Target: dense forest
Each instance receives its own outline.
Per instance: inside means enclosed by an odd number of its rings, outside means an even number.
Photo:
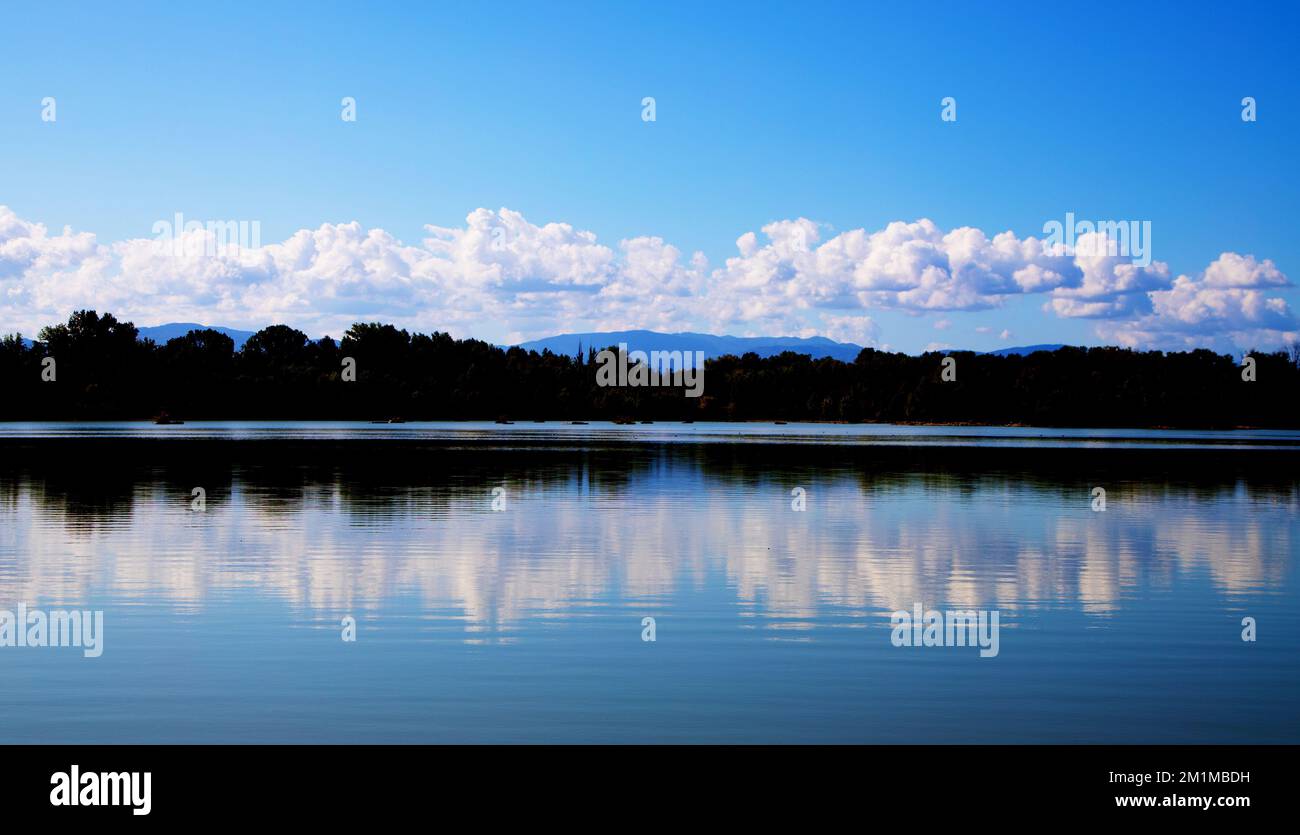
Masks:
[[[789,420],[1025,424],[1051,426],[1299,427],[1300,352],[1255,353],[1254,381],[1243,381],[1243,369],[1236,359],[1204,350],[1181,353],[1143,352],[1114,348],[1068,348],[1022,356],[928,353],[918,356],[864,349],[853,363],[798,354],[726,356],[706,362],[702,397],[685,397],[681,387],[603,387],[597,384],[596,350],[606,346],[589,346],[585,355],[567,356],[500,348],[478,340],[457,340],[444,333],[411,334],[387,324],[354,324],[338,343],[327,337],[316,341],[283,324],[262,329],[237,351],[230,337],[212,330],[194,331],[161,345],[138,338],[137,328],[110,315],[80,310],[64,324],[44,328],[31,346],[15,333],[0,340],[0,420],[148,419],[164,413],[183,419],[512,420]],[[955,359],[955,380],[940,379],[945,355]],[[355,361],[355,381],[345,380],[345,357]]]

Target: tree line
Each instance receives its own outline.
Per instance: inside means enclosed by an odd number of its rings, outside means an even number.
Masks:
[[[140,339],[135,325],[95,311],[77,311],[65,323],[44,328],[30,346],[18,333],[0,339],[0,420],[135,420],[167,414],[184,419],[484,420],[745,420],[918,422],[1117,427],[1299,427],[1300,351],[1252,352],[1253,381],[1235,358],[1205,350],[1169,353],[1112,348],[1067,348],[1021,356],[928,352],[917,357],[865,348],[852,363],[800,354],[725,356],[705,362],[703,397],[687,398],[680,387],[613,387],[597,385],[597,350],[610,346],[591,346],[574,356],[495,346],[476,339],[457,340],[444,333],[420,334],[377,323],[354,323],[339,340],[317,339],[280,324],[259,330],[237,351],[231,337],[213,330],[196,330],[162,344]],[[942,379],[943,358],[953,358],[953,380]],[[354,362],[355,380],[345,371]]]

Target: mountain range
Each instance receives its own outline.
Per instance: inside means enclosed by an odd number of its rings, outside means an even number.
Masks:
[[[151,339],[160,346],[171,339],[181,337],[193,330],[201,330],[208,329],[220,332],[230,337],[234,342],[235,351],[240,350],[244,343],[256,332],[239,330],[220,326],[210,326],[193,323],[169,323],[156,326],[138,328],[140,339]]]
[[[738,356],[751,352],[761,357],[770,357],[789,351],[819,358],[829,357],[846,362],[854,361],[863,348],[859,345],[839,342],[823,337],[741,337],[690,332],[664,333],[647,330],[562,334],[520,343],[518,347],[539,352],[549,349],[552,353],[572,356],[591,347],[600,349],[625,343],[630,351],[702,351],[707,360],[730,354]],[[194,323],[167,323],[162,325],[137,328],[141,339],[151,339],[160,345],[194,330],[211,329],[231,337],[238,351],[255,332],[219,326],[211,326]],[[981,353],[998,356],[1027,355],[1036,351],[1054,351],[1064,346],[1060,344],[1039,344],[1004,348]],[[33,340],[23,339],[29,347]]]
[[[1053,352],[1061,348],[1066,347],[1064,344],[1038,344],[1034,345],[1010,347],[981,353],[996,356],[1023,355],[1031,354],[1037,351],[1044,351]]]
[[[539,352],[548,348],[552,353],[572,356],[593,346],[597,350],[626,343],[629,351],[701,351],[707,360],[730,354],[738,356],[751,352],[763,357],[775,356],[787,351],[810,355],[815,358],[830,357],[851,363],[862,350],[862,346],[850,343],[842,343],[823,337],[741,337],[688,332],[662,333],[646,330],[563,334],[522,343],[518,347]]]

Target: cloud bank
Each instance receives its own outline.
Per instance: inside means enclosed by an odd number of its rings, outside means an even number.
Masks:
[[[1137,348],[1270,348],[1297,339],[1297,319],[1278,291],[1293,285],[1271,261],[1226,251],[1197,275],[1174,275],[1158,260],[1145,267],[1106,251],[1105,240],[1080,240],[1074,251],[1006,231],[991,236],[971,226],[944,231],[927,219],[834,233],[806,218],[776,221],[736,239],[737,254],[714,268],[700,252],[688,255],[659,237],[634,237],[609,245],[566,223],[535,224],[510,209],[476,209],[460,227],[426,226],[427,238],[409,246],[381,229],[366,229],[356,222],[299,230],[284,241],[249,247],[215,247],[213,231],[196,228],[183,234],[183,247],[163,246],[153,237],[102,243],[92,234],[65,229],[56,234],[0,205],[0,328],[30,333],[83,307],[106,310],[141,324],[197,320],[247,328],[282,322],[315,334],[338,334],[355,320],[382,320],[406,327],[513,341],[567,331],[632,329],[701,330],[748,335],[822,335],[863,344],[878,344],[880,333],[872,314],[884,310],[938,315],[1000,308],[1016,296],[1041,296],[1043,316],[1093,320],[1098,339]]]

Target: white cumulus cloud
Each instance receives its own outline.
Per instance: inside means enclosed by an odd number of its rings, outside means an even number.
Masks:
[[[1179,276],[1168,289],[1150,293],[1151,312],[1131,321],[1113,324],[1098,331],[1103,337],[1129,347],[1156,347],[1174,350],[1201,347],[1212,347],[1223,350],[1273,347],[1300,339],[1300,326],[1285,299],[1269,295],[1269,291],[1290,285],[1288,279],[1268,260],[1260,262],[1251,256],[1224,253],[1197,277]]]
[[[339,334],[355,320],[381,320],[414,329],[513,340],[578,330],[703,330],[752,335],[822,335],[866,345],[881,344],[876,311],[949,314],[997,309],[1016,296],[1038,295],[1047,315],[1096,319],[1100,338],[1141,347],[1249,342],[1261,348],[1293,338],[1298,327],[1286,301],[1276,293],[1292,284],[1273,262],[1227,251],[1198,275],[1171,280],[1169,266],[1158,261],[1143,267],[1115,254],[1081,255],[1006,231],[991,235],[970,226],[944,230],[928,219],[837,232],[806,218],[778,220],[736,238],[736,254],[713,268],[701,253],[687,253],[660,237],[638,236],[608,244],[566,222],[535,224],[511,209],[471,211],[462,226],[426,226],[427,236],[414,245],[352,221],[299,230],[280,242],[210,252],[211,229],[185,231],[180,247],[161,246],[153,237],[102,243],[89,232],[52,232],[0,205],[0,330],[32,333],[80,308],[96,308],[145,325],[171,321],[193,321],[249,328],[284,322],[314,334]],[[1108,253],[1104,240],[1082,241],[1076,252]],[[934,325],[942,330],[952,322],[946,315]]]

